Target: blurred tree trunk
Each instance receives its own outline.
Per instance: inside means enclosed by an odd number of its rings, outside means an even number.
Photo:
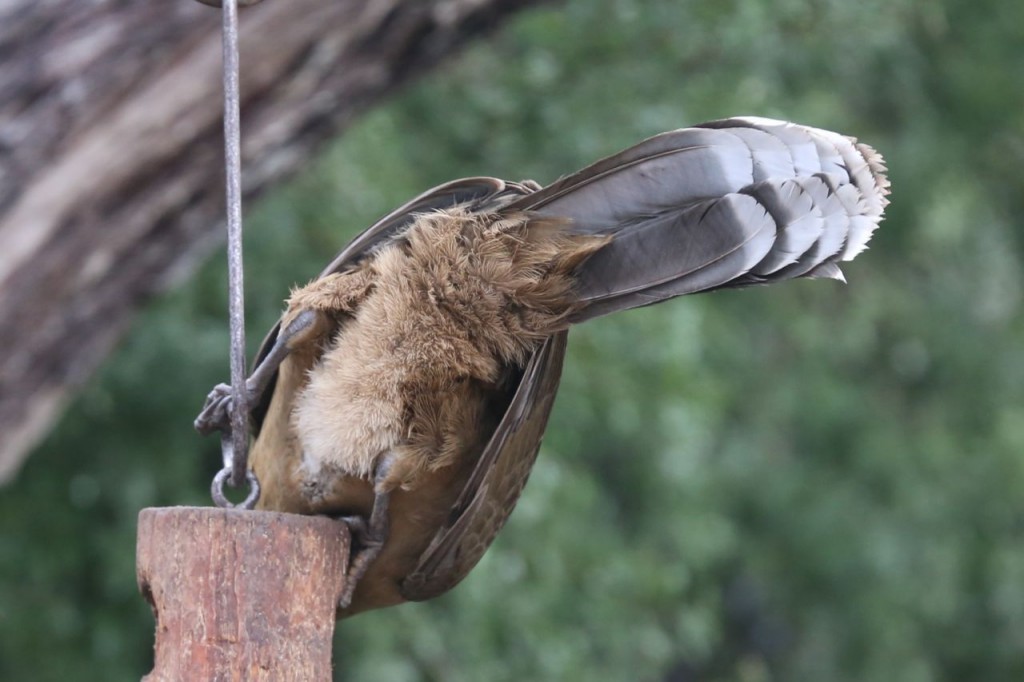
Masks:
[[[13,0],[0,6],[0,321],[0,482],[10,478],[32,445],[49,429],[72,390],[84,381],[110,349],[145,299],[187,273],[221,238],[223,206],[219,11],[188,0],[155,3],[126,0],[48,2]],[[244,193],[250,198],[299,168],[317,146],[405,80],[423,71],[531,0],[269,0],[241,11]]]

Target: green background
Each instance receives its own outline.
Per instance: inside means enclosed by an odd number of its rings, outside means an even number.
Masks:
[[[548,181],[656,132],[738,113],[785,118],[856,135],[884,152],[891,170],[893,203],[868,252],[846,268],[849,286],[813,281],[691,298],[594,322],[572,333],[565,378],[538,465],[516,513],[478,569],[455,591],[436,601],[378,611],[340,624],[335,667],[344,680],[740,680],[1024,680],[1024,327],[1020,314],[1024,195],[1024,4],[1017,0],[691,1],[577,0],[521,13],[501,30],[361,120],[291,185],[249,209],[247,220],[247,301],[252,345],[275,318],[289,286],[309,280],[349,237],[391,207],[441,180],[479,174]],[[208,503],[207,483],[220,462],[217,441],[195,436],[190,423],[209,387],[226,376],[225,274],[221,256],[183,286],[152,305],[0,500],[0,680],[137,679],[151,667],[153,620],[134,579],[134,522],[140,507]]]

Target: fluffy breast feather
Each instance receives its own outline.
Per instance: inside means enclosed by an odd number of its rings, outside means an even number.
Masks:
[[[570,270],[605,243],[604,237],[570,235],[564,223],[532,220],[526,213],[509,216],[471,214],[456,210],[422,215],[403,236],[372,255],[373,289],[349,321],[344,323],[298,397],[293,419],[303,447],[303,467],[314,477],[325,469],[370,478],[377,458],[389,450],[399,455],[388,485],[413,487],[420,472],[445,466],[479,440],[480,411],[488,393],[498,388],[509,367],[521,365],[537,343],[564,326],[575,306]]]

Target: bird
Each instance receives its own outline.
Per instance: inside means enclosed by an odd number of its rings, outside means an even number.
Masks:
[[[409,601],[427,600],[449,591],[474,568],[510,515],[532,470],[559,384],[569,327],[598,317],[692,293],[765,284],[803,277],[845,280],[838,264],[864,251],[888,204],[889,184],[882,155],[854,138],[805,125],[757,117],[735,117],[662,133],[545,186],[486,177],[464,178],[435,187],[381,218],[347,245],[313,281],[290,292],[282,317],[265,339],[246,382],[253,439],[249,465],[262,485],[258,509],[333,516],[349,524],[354,544],[345,590],[338,604],[338,618]],[[231,387],[221,383],[211,391],[195,425],[203,433],[230,429]]]

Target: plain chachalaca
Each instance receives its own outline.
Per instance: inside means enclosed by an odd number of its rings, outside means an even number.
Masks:
[[[531,471],[559,382],[568,327],[592,318],[692,293],[806,277],[843,279],[838,264],[863,251],[887,204],[888,183],[880,154],[850,137],[791,123],[757,118],[734,118],[661,134],[545,187],[484,177],[459,180],[432,189],[389,214],[354,239],[313,282],[292,292],[282,318],[266,339],[248,383],[255,434],[250,463],[262,484],[261,509],[342,517],[351,525],[357,546],[338,616],[441,594],[457,584],[479,560],[509,516]],[[229,386],[215,387],[196,426],[204,431],[227,427],[231,405]]]

